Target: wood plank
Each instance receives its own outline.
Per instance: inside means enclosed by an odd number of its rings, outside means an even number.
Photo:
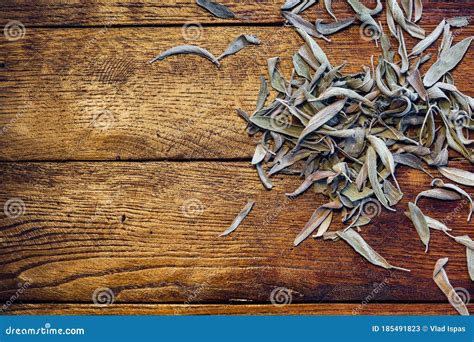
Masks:
[[[24,39],[13,41],[0,40],[0,128],[0,158],[4,160],[76,160],[234,158],[249,158],[252,154],[254,142],[244,133],[244,124],[234,111],[240,107],[250,112],[254,110],[259,84],[258,75],[266,75],[266,61],[269,57],[281,56],[284,74],[289,78],[292,54],[302,45],[302,41],[291,28],[261,27],[204,27],[198,40],[191,42],[209,49],[217,55],[239,33],[256,33],[263,42],[261,46],[248,48],[224,60],[219,71],[212,63],[194,56],[178,56],[150,66],[147,61],[156,54],[178,44],[186,43],[180,27],[165,28],[57,29],[30,29]],[[345,34],[335,35],[332,43],[320,42],[335,65],[347,62],[346,73],[361,71],[361,65],[370,65],[370,55],[378,55],[379,51],[372,42],[361,39],[358,27],[353,27]],[[472,96],[474,87],[474,50],[470,49],[464,60],[454,73],[459,88]],[[455,42],[474,33],[474,29],[469,27],[457,31]],[[357,43],[357,54],[352,48]]]
[[[193,162],[154,162],[140,163],[120,162],[68,163],[0,163],[1,174],[0,203],[6,208],[0,215],[0,300],[11,300],[22,287],[24,292],[16,299],[22,302],[67,302],[90,303],[97,288],[110,288],[117,303],[268,303],[276,288],[284,287],[294,303],[325,302],[383,302],[390,301],[447,302],[432,280],[433,266],[438,258],[450,257],[447,272],[453,285],[472,294],[474,289],[467,272],[465,249],[439,232],[433,232],[429,253],[425,254],[424,249],[412,225],[403,214],[408,201],[413,201],[416,193],[429,187],[430,177],[416,171],[401,169],[397,177],[406,194],[403,201],[391,215],[384,210],[371,226],[363,228],[362,234],[370,244],[393,264],[412,269],[410,273],[398,271],[392,272],[371,265],[344,243],[309,239],[296,248],[291,243],[313,212],[325,199],[308,192],[292,202],[284,198],[284,192],[295,188],[301,181],[294,177],[276,177],[274,191],[264,191],[249,163]],[[467,204],[423,200],[420,205],[427,214],[446,221],[456,235],[472,234],[472,224],[466,222]],[[218,237],[250,197],[256,201],[256,207],[236,232],[225,238]],[[20,215],[15,217],[14,202],[20,205]],[[337,214],[334,229],[342,228]],[[464,165],[466,169],[474,171],[472,165]]]
[[[453,315],[457,312],[448,304],[370,304],[364,305],[362,310],[358,310],[358,304],[321,303],[317,304],[294,304],[279,306],[267,304],[241,305],[197,304],[114,304],[102,307],[92,304],[14,304],[3,314],[10,315],[351,315],[355,314],[366,315]]]
[[[0,12],[3,16],[0,20],[0,25],[3,26],[11,20],[17,20],[28,26],[47,26],[56,25],[85,26],[96,25],[100,26],[109,25],[179,25],[190,21],[205,24],[225,23],[229,24],[240,23],[283,23],[280,8],[284,0],[261,0],[257,1],[247,0],[222,0],[218,2],[226,5],[236,14],[236,18],[227,20],[216,18],[195,4],[195,0],[168,0],[140,2],[111,0],[107,1],[81,1],[77,0],[62,2],[48,0],[44,1],[31,1],[5,0],[0,3]],[[445,17],[460,15],[471,16],[474,12],[471,0],[444,1],[434,0],[424,0],[424,21],[428,22],[433,20],[438,21]],[[321,2],[308,9],[304,14],[314,22],[315,18],[330,19]],[[333,10],[338,17],[343,18],[354,14],[345,1],[333,1]],[[375,5],[375,0],[363,1],[372,9]]]

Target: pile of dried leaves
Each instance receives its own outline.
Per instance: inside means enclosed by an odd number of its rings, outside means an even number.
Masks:
[[[474,150],[469,147],[474,141],[468,137],[474,127],[472,117],[474,100],[457,89],[450,71],[462,60],[469,47],[473,37],[454,43],[451,28],[468,25],[468,19],[459,17],[443,20],[428,36],[416,23],[421,17],[423,7],[420,0],[401,1],[402,7],[394,0],[387,0],[387,23],[389,34],[385,34],[382,25],[373,18],[384,9],[379,0],[375,9],[369,9],[357,0],[347,0],[356,14],[352,17],[326,24],[318,19],[314,25],[298,15],[317,1],[303,0],[289,0],[282,6],[282,15],[296,30],[305,43],[293,56],[293,71],[289,80],[285,80],[278,68],[279,57],[268,59],[269,84],[278,94],[268,105],[269,88],[266,80],[262,76],[256,111],[251,116],[241,110],[237,111],[248,123],[247,132],[251,135],[261,134],[252,162],[264,187],[271,190],[272,183],[269,177],[278,173],[297,175],[304,178],[300,186],[286,196],[292,199],[309,190],[327,197],[328,202],[316,209],[294,241],[295,246],[310,236],[337,241],[342,239],[373,264],[389,269],[409,270],[392,265],[368,245],[357,231],[371,222],[371,215],[366,215],[366,211],[381,208],[392,211],[403,195],[396,178],[396,167],[403,165],[428,173],[426,165],[437,168],[443,176],[461,185],[474,186],[474,174],[464,170],[449,167],[448,149],[453,150],[470,162],[474,162]],[[330,40],[326,37],[355,23],[369,26],[375,40],[380,44],[381,52],[376,65],[364,66],[362,72],[350,75],[342,74],[343,65],[333,66],[325,53],[312,37]],[[430,229],[442,231],[467,248],[467,258],[470,277],[474,281],[474,242],[467,236],[453,236],[445,224],[424,214],[417,204],[418,199],[424,197],[446,200],[467,200],[470,204],[468,218],[469,223],[473,209],[472,197],[458,186],[434,178],[431,189],[421,192],[414,203],[410,203],[406,215],[411,219],[427,252],[430,238]],[[461,314],[468,314],[467,308],[454,291],[443,268],[448,259],[439,259],[432,277]],[[170,49],[156,59],[162,59],[174,53],[196,53],[217,63],[218,59],[206,52],[188,46]],[[233,223],[222,235],[230,234],[251,211],[254,202],[249,202]],[[241,36],[227,49],[233,53],[258,40]],[[331,232],[330,226],[336,212],[340,213],[346,229]],[[404,37],[404,33],[421,40],[408,52]],[[424,51],[440,38],[441,42],[435,57]],[[420,67],[432,58],[437,58],[424,75],[420,71]],[[211,14],[217,11],[215,3],[198,1],[202,7],[211,6]],[[391,45],[389,35],[393,36],[399,44],[395,50]],[[326,10],[336,19],[331,9],[331,1],[325,1]]]
[[[449,72],[461,61],[472,41],[472,36],[454,44],[450,27],[464,25],[465,18],[444,19],[432,33],[424,38],[424,31],[406,17],[395,1],[388,1],[388,25],[390,32],[398,41],[396,53],[382,27],[372,16],[383,10],[381,5],[370,11],[357,1],[349,0],[350,4],[357,13],[356,17],[324,25],[318,20],[314,26],[293,12],[283,12],[284,17],[293,24],[305,43],[293,57],[293,72],[290,80],[285,80],[278,69],[278,57],[268,59],[269,84],[278,94],[272,102],[265,106],[268,93],[266,81],[262,79],[256,110],[251,116],[239,110],[239,114],[248,122],[248,134],[263,132],[252,161],[265,188],[273,188],[269,176],[282,172],[304,176],[302,184],[286,196],[293,198],[310,189],[327,197],[329,202],[317,208],[294,242],[295,246],[313,234],[314,238],[344,240],[371,263],[386,268],[395,268],[369,246],[355,229],[370,223],[372,215],[365,215],[365,210],[374,210],[373,203],[391,210],[404,197],[395,176],[397,166],[404,165],[428,173],[423,163],[437,168],[446,177],[457,183],[474,187],[474,174],[448,166],[448,147],[457,152],[472,163],[474,158],[468,131],[474,128],[472,120],[473,99],[457,89]],[[364,23],[369,23],[378,34],[382,51],[376,67],[363,67],[363,72],[351,75],[342,74],[343,65],[333,66],[324,52],[311,36],[321,38],[330,33],[329,24],[335,32],[353,23],[357,19]],[[474,281],[474,242],[467,236],[453,237],[443,223],[423,214],[415,203],[410,203],[407,215],[412,221],[427,251],[431,229],[441,230],[467,247],[469,274]],[[426,197],[447,200],[467,199],[470,204],[468,222],[473,209],[471,197],[458,186],[434,179],[432,183],[433,189],[424,191],[416,198]],[[433,57],[423,52],[442,35],[442,40],[436,61],[423,76],[419,67]],[[445,261],[436,265],[434,280],[451,299],[456,295],[446,276],[440,276]],[[346,228],[340,231],[329,231],[334,212],[340,212]],[[408,53],[404,38],[404,32],[422,40]],[[468,312],[460,299],[455,306],[462,315]],[[416,19],[422,13],[415,7]]]

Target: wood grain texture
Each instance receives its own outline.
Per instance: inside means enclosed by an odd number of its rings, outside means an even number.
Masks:
[[[357,304],[320,303],[316,304],[293,304],[282,306],[267,304],[241,305],[203,304],[114,304],[104,307],[99,307],[93,304],[14,304],[3,314],[10,315],[351,315],[355,314],[364,315],[449,315],[456,314],[455,310],[448,304],[366,304],[361,311],[355,311]]]
[[[429,177],[416,171],[402,169],[397,176],[406,195],[397,212],[390,215],[385,211],[369,226],[363,229],[362,234],[370,244],[393,264],[412,269],[411,273],[397,271],[391,272],[371,265],[344,243],[309,239],[296,248],[292,246],[293,239],[316,208],[324,199],[308,192],[293,202],[284,199],[284,192],[296,188],[300,180],[293,177],[276,177],[274,191],[264,191],[249,163],[196,162],[98,163],[69,162],[65,163],[1,163],[0,170],[2,177],[0,203],[4,204],[9,198],[22,199],[25,213],[16,218],[1,216],[0,298],[6,302],[28,281],[28,286],[20,298],[22,302],[68,302],[91,303],[94,291],[102,286],[112,290],[116,303],[269,303],[272,291],[279,287],[287,287],[294,303],[323,302],[385,302],[389,301],[446,302],[445,298],[431,279],[434,263],[438,258],[449,256],[447,272],[454,286],[464,288],[472,294],[474,289],[467,272],[465,249],[439,232],[433,232],[430,251],[426,254],[413,226],[403,214],[409,200],[413,201],[416,193],[429,187]],[[467,204],[421,200],[420,205],[426,213],[447,221],[457,235],[472,234],[472,225],[466,222]],[[254,210],[239,228],[227,238],[217,238],[250,198],[256,201]],[[333,229],[342,228],[338,215]],[[474,171],[471,165],[463,167]]]
[[[283,22],[279,11],[285,0],[261,0],[257,1],[247,0],[220,0],[219,2],[229,7],[237,16],[233,19],[222,19],[216,18],[196,4],[194,0],[126,1],[111,0],[103,1],[83,1],[77,0],[62,2],[48,0],[42,1],[31,1],[5,0],[0,3],[0,11],[2,15],[0,22],[2,26],[12,20],[17,20],[28,26],[80,26],[129,25],[177,25],[192,21],[204,24],[235,24],[244,23],[248,24],[267,23],[279,24]],[[422,20],[427,22],[453,16],[459,15],[459,10],[463,8],[463,15],[472,15],[474,11],[472,0],[424,0],[425,12]],[[317,18],[330,19],[324,8],[322,0],[320,2],[304,12],[305,17],[313,22]],[[354,14],[345,1],[333,1],[333,10],[338,17],[343,18]],[[364,4],[371,8],[375,7],[376,0],[365,0]]]
[[[181,28],[49,29],[30,29],[24,39],[14,41],[0,40],[0,102],[0,158],[4,160],[87,160],[144,159],[249,158],[253,153],[254,142],[244,133],[244,123],[235,112],[235,108],[242,108],[251,113],[254,109],[259,86],[258,75],[266,75],[266,62],[269,57],[281,56],[283,72],[289,79],[292,55],[302,44],[302,39],[290,28],[264,27],[213,27],[201,29],[199,39],[192,42],[203,46],[218,55],[233,38],[242,33],[256,33],[263,43],[258,47],[250,47],[224,60],[219,70],[212,63],[195,56],[176,56],[152,65],[146,63],[151,57],[173,46],[186,43]],[[335,66],[347,62],[346,73],[361,71],[361,65],[370,65],[370,56],[380,54],[373,42],[360,37],[359,27],[355,27],[335,36],[332,43],[320,42]],[[458,88],[473,96],[474,80],[473,50],[471,49],[454,73]],[[474,29],[470,27],[456,31],[455,42],[474,33]],[[357,53],[352,49],[356,41]]]

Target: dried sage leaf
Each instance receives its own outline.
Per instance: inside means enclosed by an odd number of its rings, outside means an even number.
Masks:
[[[470,206],[470,210],[467,221],[469,222],[471,218],[471,216],[474,210],[474,204],[472,199],[470,195],[465,191],[459,187],[453,184],[448,183],[444,183],[443,180],[439,179],[433,179],[430,186],[434,186],[440,188],[448,189],[454,191],[463,197],[469,202]]]
[[[262,76],[260,76],[260,79],[261,83],[259,92],[257,100],[256,110],[258,111],[264,107],[266,100],[269,95],[269,92],[267,83],[266,79]]]
[[[447,178],[457,183],[462,184],[468,186],[474,186],[474,173],[469,172],[461,169],[449,167],[439,167],[438,169],[441,174]]]
[[[444,267],[448,263],[448,258],[441,258],[436,262],[433,273],[433,279],[437,285],[442,291],[448,299],[450,304],[462,315],[468,316],[469,312],[465,304],[456,292],[452,285],[451,285]]]
[[[163,60],[171,56],[179,54],[191,54],[200,56],[209,60],[217,66],[221,65],[220,64],[216,57],[207,50],[197,46],[191,45],[180,45],[182,46],[177,46],[169,49],[149,61],[150,64],[154,63],[154,62]]]
[[[323,35],[330,35],[335,33],[351,25],[355,22],[356,17],[349,17],[349,18],[334,22],[330,23],[324,23],[321,19],[317,19],[315,24],[317,32],[318,32]]]
[[[409,201],[409,211],[407,215],[413,223],[418,234],[421,240],[426,247],[425,254],[428,250],[430,235],[430,231],[424,215],[420,209],[413,203]]]
[[[240,35],[232,41],[225,51],[216,59],[220,60],[225,57],[236,53],[249,45],[259,45],[260,41],[256,36],[252,35],[251,35],[244,34]]]
[[[229,235],[231,233],[236,229],[247,216],[249,214],[253,207],[255,203],[254,201],[249,201],[241,211],[236,217],[232,223],[223,233],[219,235],[220,237]]]
[[[260,164],[256,164],[256,169],[260,180],[262,184],[267,190],[271,190],[273,186],[272,182],[270,180],[267,176],[263,168],[262,163],[258,163]]]
[[[392,211],[395,211],[389,205],[387,200],[382,190],[382,186],[380,184],[378,180],[377,165],[377,156],[375,151],[373,147],[369,146],[367,150],[367,161],[368,177],[373,189],[375,194],[377,198],[384,207]]]
[[[388,263],[386,259],[384,258],[371,247],[367,243],[362,237],[362,236],[352,229],[349,229],[345,231],[340,231],[336,232],[338,236],[348,243],[354,250],[374,265],[382,267],[386,269],[395,269],[409,272],[410,270],[403,268],[394,266]]]
[[[468,37],[463,40],[450,48],[446,52],[441,54],[438,59],[429,69],[423,78],[423,82],[426,87],[429,87],[436,83],[439,79],[452,69],[462,60],[470,45],[473,37]]]
[[[284,78],[281,75],[277,68],[277,66],[279,62],[279,57],[268,58],[268,71],[270,79],[270,82],[273,88],[278,91],[282,93],[286,93],[286,89],[285,82]]]
[[[446,24],[446,21],[443,19],[433,31],[426,37],[415,45],[411,52],[410,56],[415,56],[420,54],[433,44],[439,37],[443,31]]]
[[[331,17],[333,17],[337,22],[337,19],[332,10],[332,0],[324,0],[324,5],[326,10]]]
[[[208,0],[196,0],[196,3],[214,15],[215,16],[224,19],[234,18],[235,14],[227,7],[221,4]]]

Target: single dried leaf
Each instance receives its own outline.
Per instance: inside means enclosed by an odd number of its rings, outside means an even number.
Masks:
[[[256,110],[258,111],[264,107],[265,103],[266,100],[269,94],[268,86],[267,83],[266,79],[262,76],[260,76],[260,79],[261,83],[259,92],[257,100]]]
[[[462,315],[468,316],[469,312],[465,304],[456,292],[452,285],[451,285],[444,267],[448,261],[448,258],[440,258],[436,263],[434,269],[433,275],[433,279],[437,285],[447,297],[451,305]]]
[[[260,163],[256,165],[257,173],[262,184],[267,190],[271,190],[273,186],[272,182],[270,181],[265,172],[261,163]]]
[[[278,117],[260,116],[254,116],[249,119],[251,123],[262,129],[276,132],[280,133],[296,138],[300,136],[303,130],[303,127],[297,126],[290,124],[282,123],[278,121]]]
[[[448,189],[454,191],[459,194],[463,197],[469,202],[470,206],[470,210],[467,221],[469,222],[471,218],[471,216],[474,211],[474,204],[472,199],[470,195],[465,191],[456,185],[448,183],[444,183],[443,180],[439,179],[433,179],[433,180],[430,185],[440,188]]]
[[[350,18],[343,19],[343,20],[330,23],[324,23],[322,19],[317,19],[315,24],[317,32],[318,32],[323,35],[330,35],[335,33],[351,25],[355,22],[356,17],[348,17]]]
[[[415,56],[420,54],[433,44],[439,37],[443,32],[446,21],[443,19],[433,31],[425,38],[416,44],[413,48],[411,53],[410,54],[411,56]]]
[[[208,0],[196,0],[196,3],[214,15],[215,16],[224,19],[234,18],[235,14],[227,7],[221,4]]]
[[[384,207],[392,211],[395,211],[389,205],[387,200],[382,190],[382,186],[380,184],[378,180],[377,165],[377,156],[375,151],[373,147],[369,146],[367,150],[367,163],[368,177],[373,189],[375,194],[377,198]]]
[[[463,40],[450,48],[446,52],[441,54],[436,62],[432,65],[423,78],[423,82],[426,87],[429,87],[436,83],[441,77],[451,70],[462,60],[470,45],[473,37],[468,37]]]
[[[451,231],[451,229],[449,228],[443,223],[427,215],[424,215],[427,223],[428,227],[433,229],[440,230],[446,232]]]
[[[199,56],[205,58],[209,60],[217,66],[221,65],[220,64],[214,55],[207,50],[197,46],[191,45],[182,45],[171,48],[154,58],[149,61],[150,64],[159,61],[163,60],[171,56],[179,54],[191,54]]]
[[[348,229],[344,231],[338,231],[337,235],[349,244],[354,250],[365,258],[374,265],[382,267],[388,269],[396,269],[409,272],[410,270],[403,268],[394,266],[388,263],[386,259],[379,254],[371,247],[367,243],[362,237],[362,236],[352,229]]]
[[[270,82],[273,88],[278,91],[282,93],[286,93],[285,81],[284,80],[277,68],[277,66],[279,62],[279,57],[268,58],[268,71],[270,79]]]
[[[295,148],[298,148],[303,141],[306,137],[314,132],[323,125],[330,120],[340,113],[344,106],[346,102],[345,98],[344,100],[340,100],[324,108],[315,114],[309,121],[306,127],[302,131]]]
[[[236,217],[230,226],[221,234],[218,236],[226,236],[233,232],[241,223],[251,211],[255,203],[254,201],[249,201],[246,205]]]
[[[409,212],[407,216],[411,219],[420,238],[423,243],[426,247],[425,252],[427,252],[429,244],[430,236],[430,231],[424,215],[420,209],[413,203],[409,201],[408,207],[409,205]]]
[[[415,204],[417,204],[418,200],[423,197],[431,198],[436,199],[442,200],[453,201],[462,199],[462,197],[457,193],[451,190],[445,189],[431,189],[420,192],[415,199]]]
[[[460,169],[456,168],[448,167],[439,167],[438,169],[442,175],[451,180],[457,183],[462,184],[468,186],[474,186],[474,173]]]
[[[252,35],[242,34],[236,38],[231,42],[227,48],[217,59],[220,60],[225,57],[236,53],[249,45],[259,45],[260,41],[256,36]]]
[[[389,149],[387,147],[384,141],[377,137],[372,135],[368,135],[367,138],[375,150],[385,167],[391,174],[395,181],[395,164],[393,156]]]
[[[332,0],[324,0],[324,5],[326,10],[330,15],[332,17],[337,21],[337,19],[332,10]]]

